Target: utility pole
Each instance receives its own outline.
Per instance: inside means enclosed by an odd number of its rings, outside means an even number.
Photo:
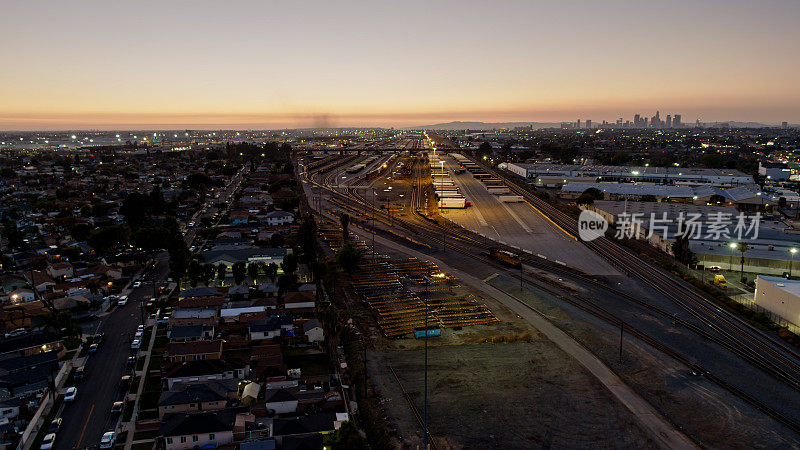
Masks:
[[[423,449],[428,450],[428,371],[428,296],[428,288],[429,282],[425,277],[425,312],[424,361],[424,405],[423,424],[424,444]]]

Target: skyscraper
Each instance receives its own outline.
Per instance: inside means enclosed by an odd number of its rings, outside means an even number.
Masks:
[[[591,129],[592,127],[592,121],[591,119],[587,119],[586,122],[586,127],[587,129]]]
[[[671,115],[668,114],[666,117],[666,128],[672,128],[672,119]]]
[[[781,124],[781,129],[787,129],[788,127],[788,123],[787,121],[783,121]]]
[[[576,128],[580,129],[581,127],[581,121],[579,118],[576,123]]]
[[[641,119],[640,114],[635,114],[633,123],[635,128],[641,126]]]
[[[673,120],[673,127],[676,128],[680,128],[682,124],[681,123],[681,115],[679,114],[675,114]]]

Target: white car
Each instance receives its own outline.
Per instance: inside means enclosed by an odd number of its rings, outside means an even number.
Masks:
[[[137,282],[134,282],[132,287],[134,288],[138,288],[143,284],[139,281],[135,281]]]
[[[142,336],[143,338],[143,333],[141,331],[137,331],[135,334],[134,338],[138,340],[141,340]]]
[[[134,339],[131,344],[131,349],[139,349],[141,345],[141,340],[139,339]]]
[[[73,386],[74,387],[69,387],[66,391],[64,397],[64,402],[71,402],[75,400],[77,393],[77,388]]]
[[[137,330],[137,332],[144,332],[145,327],[143,326],[145,325],[138,325]]]
[[[117,302],[118,306],[124,306],[127,304],[128,298],[128,297],[124,295],[120,297],[119,298]]]
[[[48,433],[44,438],[41,444],[40,449],[41,450],[49,450],[53,448],[55,437],[56,439],[56,434],[54,433]]]
[[[114,447],[116,436],[115,432],[109,431],[102,435],[99,446],[99,448],[110,448]]]

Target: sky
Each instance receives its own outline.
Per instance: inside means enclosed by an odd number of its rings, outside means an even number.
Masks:
[[[496,122],[632,119],[633,114],[682,114],[684,122],[726,120],[800,123],[800,26],[800,0],[546,1],[533,0],[271,1],[140,0],[124,1],[0,0],[0,130],[74,129],[287,128],[313,126],[413,126],[458,120]]]

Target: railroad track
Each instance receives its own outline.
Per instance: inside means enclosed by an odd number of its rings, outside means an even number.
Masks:
[[[425,421],[408,393],[403,386],[396,372],[392,366],[387,365],[387,367],[395,379],[415,418],[418,423],[423,430],[423,434],[426,433],[425,426]],[[437,447],[428,427],[427,433],[428,439],[427,439],[429,447],[433,449],[437,449]]]
[[[692,369],[704,374],[706,378],[735,395],[794,431],[800,433],[800,424],[794,420],[740,389],[712,374],[692,359],[675,350],[591,301],[584,298],[576,299],[574,294],[566,294],[543,286],[541,279],[534,283],[530,275],[521,275],[512,271],[483,255],[481,251],[493,247],[504,247],[492,241],[488,242],[476,235],[472,236],[465,230],[428,221],[420,216],[411,215],[412,220],[395,218],[395,223],[401,224],[410,231],[483,263],[508,272],[514,277],[544,290],[552,295],[581,309],[610,324],[623,327],[631,335],[652,346]],[[665,310],[577,271],[528,255],[522,255],[522,259],[527,265],[595,286],[619,297],[632,302],[652,312],[674,321],[700,336],[718,344],[738,355],[766,373],[794,388],[799,385],[794,363],[789,369],[783,369],[773,364],[765,364],[758,354],[731,343],[723,336],[715,334],[719,327],[710,326],[702,316],[691,314],[710,328],[711,332],[685,319],[679,318]],[[349,201],[362,205],[365,201],[355,189],[347,189],[345,194],[333,189],[329,189],[345,208],[349,208],[359,214],[361,207],[349,205]],[[446,228],[452,243],[457,242],[481,249],[477,253],[461,245],[449,245],[442,237],[442,227]],[[388,224],[383,218],[383,214],[379,212],[372,217],[381,217],[381,222]],[[534,309],[523,302],[526,308]],[[359,179],[354,179],[353,184],[357,183]]]

